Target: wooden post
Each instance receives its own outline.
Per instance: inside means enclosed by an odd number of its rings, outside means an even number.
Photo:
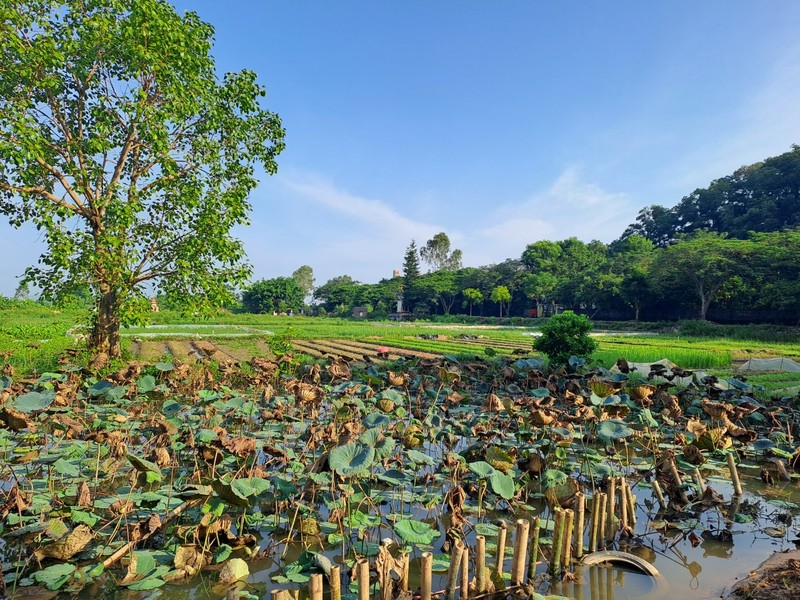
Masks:
[[[655,478],[652,485],[661,509],[667,508],[667,504],[664,497],[661,487],[658,481]]]
[[[608,541],[613,541],[615,534],[615,521],[616,487],[617,481],[615,477],[610,477],[608,483],[607,514],[607,526],[605,540]]]
[[[465,544],[462,554],[461,571],[460,600],[467,600],[469,596],[469,549]]]
[[[585,495],[580,491],[576,493],[577,510],[576,517],[575,540],[576,548],[575,553],[576,559],[580,559],[583,555],[583,544],[585,524]]]
[[[555,517],[553,539],[552,552],[549,571],[551,576],[558,576],[561,570],[560,567],[563,542],[564,519],[563,510],[560,508],[555,508]]]
[[[337,564],[331,567],[329,578],[329,583],[331,600],[341,600],[341,583],[340,568]]]
[[[498,534],[497,551],[496,566],[495,570],[501,577],[503,573],[504,563],[505,547],[507,535],[507,526],[505,522],[501,520],[500,525],[500,529]]]
[[[737,468],[734,457],[732,452],[727,453],[727,460],[730,471],[734,489],[734,493],[740,497],[743,493],[743,492]]]
[[[670,459],[670,469],[676,484],[676,488],[680,499],[683,504],[688,504],[688,499],[684,491],[681,489],[682,481],[676,465],[674,459]]]
[[[323,575],[319,573],[311,574],[309,584],[309,600],[322,600],[323,596]]]
[[[476,577],[476,595],[480,595],[486,592],[486,577],[485,536],[480,535],[476,537]]]
[[[463,542],[457,538],[451,549],[450,563],[448,571],[445,592],[445,596],[446,600],[455,600],[455,591],[458,586],[458,578],[464,547]]]
[[[705,483],[701,474],[699,468],[695,468],[693,472],[693,477],[698,488],[700,495],[704,494],[706,489]]]
[[[528,579],[532,581],[535,578],[536,574],[538,559],[540,530],[539,517],[535,517],[532,525],[533,531],[532,535],[533,537],[528,569]]]
[[[573,535],[574,519],[574,511],[568,508],[565,512],[565,521],[562,554],[562,564],[568,571],[571,563],[571,544]]]
[[[628,502],[628,506],[629,520],[632,527],[637,523],[636,515],[636,498],[634,494],[633,496],[631,485],[626,481],[626,493]]]
[[[370,596],[369,565],[369,561],[366,559],[360,559],[357,564],[358,570],[358,600],[369,600]]]
[[[606,525],[607,521],[606,517],[607,495],[604,493],[600,493],[600,501],[599,524],[600,530],[599,528],[598,542],[603,544],[604,548],[606,544]]]
[[[598,542],[600,512],[600,506],[601,504],[599,492],[595,492],[592,501],[591,527],[589,539],[589,553],[597,552]]]
[[[403,552],[402,557],[402,571],[400,575],[399,584],[399,589],[402,591],[409,591],[409,586],[408,582],[409,576],[409,552]]]
[[[629,525],[628,520],[628,506],[629,508],[627,493],[627,482],[624,477],[620,477],[620,509],[621,531],[627,535],[627,530]]]
[[[511,581],[512,585],[519,585],[525,582],[525,571],[530,524],[529,520],[523,519],[516,520],[514,547],[514,554],[512,558],[512,576]]]
[[[432,567],[433,555],[429,552],[424,552],[421,556],[421,600],[431,600],[432,590]]]

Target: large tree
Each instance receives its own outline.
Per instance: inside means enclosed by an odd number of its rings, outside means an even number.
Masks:
[[[462,251],[457,249],[451,250],[451,243],[448,236],[444,232],[440,232],[426,242],[425,246],[420,249],[420,256],[429,266],[431,272],[435,272],[441,270],[455,271],[461,268],[462,256]]]
[[[264,91],[250,70],[218,77],[211,51],[214,30],[191,11],[182,16],[163,0],[34,0],[0,3],[0,210],[16,227],[30,221],[43,233],[48,249],[25,276],[54,298],[71,284],[85,282],[91,287],[95,305],[91,344],[111,356],[120,355],[119,323],[140,319],[146,309],[145,295],[156,291],[188,300],[195,310],[205,310],[229,299],[234,285],[243,282],[249,274],[241,242],[230,235],[232,227],[248,223],[248,194],[257,185],[256,166],[274,174],[276,156],[283,148],[284,131],[278,117],[260,106]]]
[[[242,295],[242,301],[245,311],[255,313],[287,312],[300,309],[303,305],[305,291],[294,278],[284,277],[278,277],[273,279],[263,279],[246,288]]]
[[[292,279],[304,290],[304,296],[311,294],[314,288],[314,280],[313,269],[308,265],[302,265],[292,273]]]

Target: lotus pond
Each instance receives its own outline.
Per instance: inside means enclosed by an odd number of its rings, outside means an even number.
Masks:
[[[553,594],[582,598],[715,597],[774,551],[794,547],[799,496],[796,484],[798,422],[792,399],[761,405],[746,382],[723,381],[678,369],[623,373],[574,363],[553,371],[534,358],[490,357],[474,360],[406,358],[378,363],[339,359],[299,364],[287,355],[278,360],[254,358],[248,366],[226,361],[189,366],[176,360],[134,365],[102,377],[65,362],[60,370],[25,380],[7,370],[0,378],[0,454],[3,470],[0,503],[0,548],[6,597],[52,597],[58,594],[172,598],[265,597],[274,589],[305,590],[311,574],[341,567],[343,597],[356,597],[351,569],[358,559],[399,560],[409,555],[411,590],[417,586],[421,553],[433,553],[434,591],[443,588],[451,548],[461,540],[471,549],[481,535],[493,569],[502,522],[539,518],[541,529],[534,579],[516,595]],[[613,480],[630,486],[631,513],[619,518],[613,515],[598,548],[623,550],[651,562],[663,575],[658,579],[617,568],[573,565],[555,577],[548,574],[553,554],[553,514],[587,498],[587,525],[577,538],[584,552],[590,551],[591,507]],[[733,453],[745,488],[743,495],[733,493],[727,453]],[[508,562],[502,576],[490,575],[491,589],[502,596],[508,581]],[[388,589],[392,582],[375,572],[371,581]],[[665,497],[661,502],[653,492],[657,481]],[[244,560],[248,572],[231,574]]]

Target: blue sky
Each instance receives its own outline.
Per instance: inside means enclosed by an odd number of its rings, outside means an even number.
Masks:
[[[794,0],[763,2],[724,0],[656,2],[404,1],[306,0],[302,1],[180,0],[178,10],[192,9],[216,28],[214,55],[221,72],[247,68],[256,71],[268,92],[266,106],[282,115],[288,147],[279,158],[279,174],[263,180],[252,196],[252,225],[237,232],[245,243],[256,278],[288,275],[303,263],[313,267],[317,285],[344,273],[364,282],[376,282],[402,266],[403,253],[412,238],[420,245],[441,230],[463,251],[465,265],[478,266],[519,257],[526,245],[540,239],[615,240],[644,205],[673,205],[689,192],[746,164],[787,151],[792,143],[800,143],[800,4]],[[41,240],[33,229],[14,230],[0,222],[0,294],[12,295],[18,275],[38,258]]]

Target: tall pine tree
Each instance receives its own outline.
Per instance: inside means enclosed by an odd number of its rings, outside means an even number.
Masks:
[[[415,241],[412,240],[406,251],[404,258],[403,273],[403,294],[405,309],[411,311],[413,306],[414,294],[414,285],[420,276],[420,267],[419,256]]]

